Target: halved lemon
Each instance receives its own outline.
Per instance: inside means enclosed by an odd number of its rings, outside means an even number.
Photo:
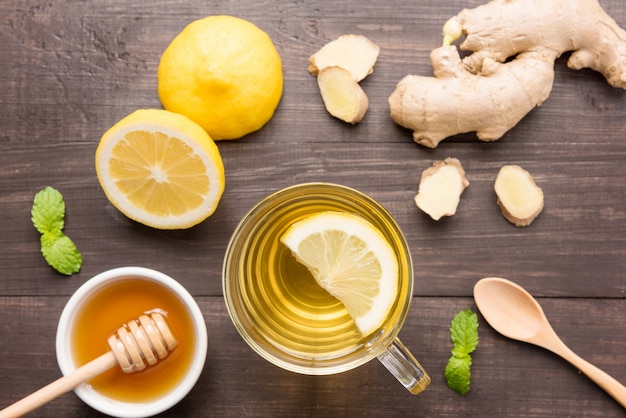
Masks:
[[[388,316],[397,297],[399,284],[399,271],[397,257],[392,247],[380,231],[368,221],[358,215],[329,211],[312,215],[293,224],[281,237],[281,242],[289,248],[298,261],[307,267],[319,285],[343,303],[361,333],[366,336],[380,328]]]
[[[202,222],[216,210],[225,186],[224,168],[218,148],[203,128],[183,115],[159,109],[140,109],[118,122],[103,135],[96,152],[95,162],[98,179],[107,197],[113,205],[129,218],[148,226],[160,229],[185,229]]]

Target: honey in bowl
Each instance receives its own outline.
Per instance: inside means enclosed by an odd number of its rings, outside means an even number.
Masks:
[[[78,368],[110,350],[107,340],[120,326],[139,316],[156,310],[164,314],[171,330],[178,341],[178,346],[163,359],[141,371],[126,374],[120,367],[115,367],[87,382],[98,392],[112,399],[125,402],[148,402],[159,398],[171,391],[181,382],[191,365],[196,344],[193,321],[183,302],[170,290],[157,282],[141,278],[126,278],[107,285],[89,297],[78,312],[74,322],[71,337],[72,356]]]

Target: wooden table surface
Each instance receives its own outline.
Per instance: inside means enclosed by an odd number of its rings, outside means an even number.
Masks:
[[[462,308],[478,312],[472,297],[473,285],[484,276],[501,276],[517,282],[537,297],[559,335],[577,353],[626,384],[626,103],[626,92],[608,86],[601,76],[589,70],[568,70],[565,56],[558,59],[552,96],[497,142],[483,144],[471,133],[448,139],[432,151],[414,143],[409,132],[390,120],[387,99],[400,79],[408,74],[431,75],[429,52],[440,43],[442,23],[462,9],[483,3],[475,0],[301,1],[234,1],[0,0],[0,406],[8,405],[59,376],[54,347],[56,324],[68,297],[92,276],[114,267],[133,265],[154,268],[174,277],[192,293],[205,315],[209,337],[209,352],[204,373],[188,397],[162,416],[287,417],[423,416],[434,417],[624,417],[624,409],[576,369],[548,351],[501,337],[479,316],[480,343],[473,357],[470,392],[462,397],[448,388],[442,375],[450,353],[449,323]],[[250,207],[265,196],[286,186],[308,181],[327,181],[353,187],[377,199],[392,213],[406,234],[414,258],[415,286],[410,313],[399,335],[433,377],[431,387],[418,397],[408,394],[376,360],[341,375],[318,377],[291,374],[265,362],[246,345],[230,321],[222,298],[221,269],[226,245],[238,221]],[[227,187],[215,215],[188,231],[158,231],[129,221],[108,202],[95,176],[94,155],[101,133],[136,108],[159,108],[156,72],[161,53],[176,34],[190,21],[212,14],[229,14],[251,20],[271,36],[283,60],[284,94],[274,117],[263,129],[242,139],[218,143],[226,171]],[[363,122],[353,127],[330,117],[324,109],[315,79],[307,71],[308,57],[328,41],[348,32],[366,35],[382,48],[375,70],[362,84],[371,103]],[[66,278],[49,268],[40,254],[39,237],[29,218],[34,193],[49,185],[59,189],[67,202],[66,232],[80,248],[85,261],[80,273]],[[445,157],[456,157],[463,163],[470,183],[454,216],[435,223],[413,203],[421,171]],[[545,209],[529,228],[516,228],[501,217],[493,189],[494,178],[503,164],[518,164],[530,171],[545,194]],[[96,413],[70,392],[39,410],[34,416],[96,417]],[[622,0],[599,0],[620,25],[626,28],[626,6]]]

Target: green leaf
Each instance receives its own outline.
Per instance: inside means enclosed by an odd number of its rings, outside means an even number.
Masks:
[[[466,394],[469,390],[470,386],[470,372],[472,361],[471,354],[476,348],[479,340],[478,333],[478,320],[477,315],[470,310],[466,309],[457,313],[451,322],[450,331],[450,335],[454,346],[451,351],[452,355],[448,361],[445,370],[445,376],[448,386],[453,390],[462,395]]]
[[[65,205],[63,198],[60,192],[53,188],[48,186],[43,189],[35,195],[31,212],[31,218],[34,226],[41,234],[48,233],[59,232],[64,228]]]
[[[61,232],[55,233],[46,233],[41,236],[41,250],[45,259],[50,266],[59,272],[65,275],[70,275],[79,271],[82,265],[82,257],[76,246],[70,238],[66,236]]]
[[[445,368],[445,377],[449,388],[464,396],[470,390],[470,369],[472,362],[471,357],[468,355],[460,358],[455,356],[451,356]]]
[[[453,355],[460,357],[468,355],[474,351],[478,343],[478,320],[477,315],[470,310],[466,309],[456,314],[451,323],[450,333],[452,342],[454,343]]]
[[[53,188],[48,186],[37,193],[34,198],[31,213],[31,218],[34,226],[41,234],[40,240],[41,246],[41,251],[47,263],[61,274],[70,275],[79,271],[82,265],[82,257],[76,246],[69,237],[65,236],[62,231],[64,227],[65,205],[63,198],[60,192]]]

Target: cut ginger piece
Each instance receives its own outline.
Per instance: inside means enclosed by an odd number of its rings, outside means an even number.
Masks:
[[[497,202],[504,217],[510,222],[516,226],[523,227],[530,225],[537,216],[541,213],[544,203],[544,196],[541,188],[537,186],[533,178],[530,173],[519,166],[515,165],[505,165],[500,170],[496,178],[494,187],[497,197]]]
[[[317,76],[318,83],[324,104],[328,112],[333,116],[348,123],[355,124],[361,121],[365,114],[369,104],[368,98],[359,84],[353,78],[347,70],[336,66],[331,66],[321,70]]]
[[[445,160],[437,161],[429,168],[423,171],[420,180],[418,193],[415,197],[415,202],[418,207],[436,221],[445,216],[451,216],[455,214],[463,192],[469,183],[465,175],[465,172],[459,160],[455,158],[446,158]]]
[[[346,34],[328,43],[309,58],[310,64],[308,68],[309,72],[314,76],[318,75],[321,70],[328,67],[335,66],[340,67],[348,71],[357,83],[373,72],[373,68],[379,54],[379,47],[366,37],[361,35],[350,34]]]

